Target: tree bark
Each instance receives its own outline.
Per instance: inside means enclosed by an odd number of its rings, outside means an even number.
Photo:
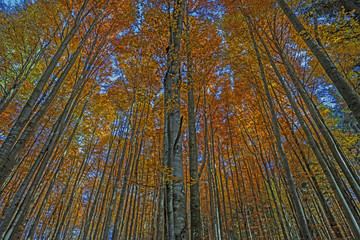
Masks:
[[[187,46],[187,65],[188,107],[188,121],[189,143],[190,181],[190,204],[191,226],[191,239],[196,240],[201,239],[202,233],[201,215],[200,208],[200,192],[198,170],[197,140],[196,137],[196,115],[195,110],[194,87],[194,83],[192,75],[193,70],[192,61],[191,45],[189,38],[190,24],[189,20],[188,3],[187,5],[187,28],[186,28],[188,37]]]
[[[277,148],[280,154],[280,157],[282,161],[284,170],[286,175],[287,184],[289,188],[291,196],[294,206],[297,217],[297,220],[299,224],[299,228],[301,233],[301,237],[304,239],[312,239],[311,234],[309,230],[308,225],[304,211],[302,207],[301,200],[298,194],[296,187],[289,165],[288,159],[283,146],[279,128],[275,110],[274,105],[272,101],[266,78],[264,69],[262,63],[260,54],[254,37],[249,22],[248,24],[249,30],[256,54],[260,69],[261,77],[263,81],[265,92],[270,109],[273,130],[276,140]]]
[[[360,98],[354,90],[349,84],[325,51],[314,39],[311,35],[305,28],[299,20],[295,14],[290,8],[284,0],[275,0],[282,9],[292,24],[295,29],[302,38],[317,59],[339,92],[357,120],[360,124]]]
[[[32,113],[32,110],[42,91],[60,59],[66,48],[71,40],[75,35],[81,24],[85,16],[82,15],[86,8],[88,1],[89,0],[85,0],[81,8],[76,17],[73,27],[65,37],[58,49],[51,60],[51,61],[39,80],[33,92],[23,108],[16,122],[12,128],[5,141],[2,145],[0,149],[0,174],[1,178],[0,185],[2,185],[5,174],[11,170],[8,168],[9,162],[7,159],[11,149],[27,123]]]
[[[173,19],[170,20],[170,37],[167,60],[167,68],[164,81],[165,103],[165,114],[164,149],[164,164],[171,169],[171,179],[167,185],[166,199],[167,229],[168,239],[186,239],[186,199],[184,183],[183,163],[182,154],[182,144],[181,129],[182,121],[180,118],[180,70],[181,63],[180,56],[180,48],[182,35],[185,4],[185,0],[176,0],[173,9]]]

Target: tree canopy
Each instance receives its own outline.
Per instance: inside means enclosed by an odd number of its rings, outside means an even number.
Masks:
[[[354,0],[78,0],[26,0],[22,1],[0,1],[0,239],[247,239],[360,239],[360,2]]]

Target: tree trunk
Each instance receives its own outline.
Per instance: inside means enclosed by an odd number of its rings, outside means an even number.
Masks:
[[[251,38],[253,42],[257,57],[260,69],[261,77],[263,81],[265,92],[270,109],[273,130],[276,140],[277,147],[280,154],[280,158],[281,158],[286,176],[287,183],[289,188],[292,200],[295,210],[297,216],[297,220],[299,224],[299,228],[301,233],[301,237],[304,239],[312,239],[307,223],[304,211],[302,207],[301,200],[297,192],[296,186],[291,172],[286,154],[283,146],[279,128],[275,110],[274,105],[272,101],[266,78],[259,51],[249,23],[248,24],[249,30]]]
[[[75,19],[74,25],[70,31],[65,37],[58,49],[51,60],[48,66],[42,75],[37,84],[30,97],[23,108],[16,122],[12,128],[5,141],[2,145],[0,149],[0,174],[1,178],[0,185],[1,185],[10,171],[9,166],[11,163],[7,158],[11,150],[20,134],[27,123],[32,113],[33,108],[47,82],[55,68],[70,41],[74,37],[82,22],[85,16],[81,16],[85,10],[88,0],[85,0],[83,4]]]
[[[349,84],[325,51],[313,38],[309,32],[305,28],[299,20],[295,14],[290,8],[284,0],[276,0],[276,1],[282,9],[292,24],[295,29],[300,35],[304,41],[318,60],[321,65],[345,101],[355,117],[360,124],[360,98]]]
[[[201,217],[200,206],[200,194],[198,170],[197,140],[196,137],[196,115],[195,110],[194,87],[194,82],[192,76],[193,67],[192,66],[192,60],[191,47],[188,39],[187,46],[188,50],[187,59],[187,68],[188,102],[188,121],[189,143],[190,181],[190,204],[191,226],[191,239],[196,240],[201,239],[202,233]],[[189,12],[187,15],[187,34],[189,37],[189,30],[190,26],[189,19]]]
[[[296,105],[293,101],[290,93],[288,89],[283,81],[282,77],[278,71],[268,49],[263,41],[261,41],[266,51],[275,72],[280,81],[281,84],[285,91],[299,121],[303,129],[306,134],[311,147],[319,162],[323,170],[329,181],[332,186],[338,201],[351,227],[354,234],[360,238],[359,231],[359,227],[340,189],[328,165],[320,152],[316,146],[315,140],[304,122],[304,120]],[[298,90],[306,103],[308,96],[302,88],[290,66],[287,61],[285,61],[289,75],[291,76]],[[279,55],[282,57],[283,61],[286,60],[282,53]],[[311,108],[313,106],[306,104]],[[309,109],[311,113],[314,110]]]
[[[183,28],[183,24],[185,5],[185,1],[181,0],[176,0],[173,9],[173,19],[170,20],[170,38],[168,50],[166,75],[164,81],[165,103],[165,114],[164,149],[164,164],[171,169],[171,179],[168,184],[166,196],[167,229],[168,239],[186,239],[186,198],[183,178],[184,180],[182,153],[182,140],[181,133],[182,117],[180,120],[180,64],[181,66],[180,53],[181,37]]]

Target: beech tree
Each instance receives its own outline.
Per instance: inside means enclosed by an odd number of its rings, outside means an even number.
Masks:
[[[115,1],[110,0],[28,1],[6,2],[0,5],[0,239],[273,239],[360,239],[359,116],[359,22],[356,1],[171,0]]]

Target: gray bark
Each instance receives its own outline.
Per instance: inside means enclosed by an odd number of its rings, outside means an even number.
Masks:
[[[117,173],[115,180],[115,181],[111,195],[110,202],[108,206],[108,211],[106,219],[105,224],[103,239],[108,239],[112,215],[114,210],[114,206],[116,198],[116,193],[118,186],[120,182],[120,178],[125,157],[127,146],[128,139],[129,138],[125,137],[123,148],[119,162]],[[127,125],[129,125],[124,129],[127,129],[131,122],[132,116],[132,108],[130,111],[130,116],[128,117],[129,121]],[[114,156],[114,161],[116,157],[117,156]],[[119,144],[120,142],[121,138],[120,140],[119,138]]]
[[[81,17],[86,8],[88,1],[89,0],[85,0],[75,19],[74,25],[61,43],[61,44],[51,60],[48,66],[40,78],[33,92],[23,108],[18,118],[0,149],[0,186],[8,174],[7,173],[11,170],[8,166],[11,164],[7,158],[11,150],[20,134],[30,118],[32,113],[33,108],[35,104],[42,92],[47,82],[51,75],[64,52],[68,44],[75,35],[81,24],[85,16]]]
[[[357,120],[360,124],[360,98],[354,90],[349,84],[325,51],[314,39],[311,35],[305,28],[299,20],[295,14],[290,8],[284,0],[276,0],[276,1],[282,9],[292,24],[295,29],[300,35],[309,48],[315,56],[339,92]]]
[[[10,173],[16,162],[16,159],[32,134],[41,118],[45,114],[60,88],[63,82],[67,76],[76,61],[77,57],[80,55],[81,51],[84,46],[85,42],[96,25],[97,21],[101,14],[98,14],[95,19],[83,38],[80,43],[76,50],[71,57],[67,65],[57,81],[54,86],[50,93],[46,98],[44,102],[36,113],[31,119],[27,125],[26,128],[17,141],[14,147],[7,151],[5,144],[8,138],[5,141],[2,147],[5,146],[4,155],[0,155],[1,162],[0,167],[0,185],[5,181],[7,177]],[[74,89],[76,90],[83,85],[80,83],[75,83]],[[17,128],[16,129],[21,131],[17,134],[16,138],[18,138],[22,130]],[[24,121],[24,127],[26,122],[28,122],[30,116],[29,114],[25,123]],[[15,126],[14,126],[9,135],[10,136]],[[11,139],[16,140],[15,138],[10,138],[11,143]],[[87,79],[83,77],[81,80]],[[18,119],[20,119],[20,115]]]
[[[164,81],[165,103],[165,120],[164,143],[164,163],[173,170],[170,172],[172,180],[167,185],[166,199],[167,229],[168,239],[186,239],[186,199],[184,183],[183,163],[182,154],[182,145],[181,128],[182,122],[180,119],[180,68],[181,62],[179,57],[182,34],[185,5],[185,1],[181,0],[176,0],[173,12],[173,18],[170,22],[170,37],[167,60],[167,69]]]
[[[350,225],[355,236],[360,237],[359,232],[359,227],[353,215],[351,210],[346,201],[327,163],[320,151],[316,146],[315,140],[311,132],[308,128],[300,112],[292,98],[290,93],[282,78],[281,74],[277,70],[277,69],[268,49],[263,41],[262,42],[264,47],[266,51],[272,66],[279,79],[281,84],[284,89],[286,94],[297,117],[301,126],[305,133],[312,149],[331,185],[335,193],[335,195]],[[290,64],[283,54],[279,48],[278,49],[280,55],[286,66],[288,73],[292,78],[297,89],[299,91],[305,102],[308,102],[307,106],[308,106],[311,113],[314,114],[314,106],[310,105],[308,99],[309,97],[303,88]]]
[[[194,83],[192,75],[193,68],[192,65],[192,60],[191,47],[188,39],[187,46],[188,50],[187,59],[187,68],[188,102],[188,121],[189,143],[189,154],[190,176],[190,204],[191,226],[191,239],[194,240],[201,239],[202,233],[201,217],[200,206],[200,193],[198,169],[197,141],[196,136],[196,115],[195,110],[194,87]],[[190,26],[188,14],[187,15],[187,34],[189,38],[189,30]]]
[[[260,69],[261,77],[263,81],[265,92],[270,109],[273,130],[276,140],[277,148],[280,154],[280,157],[282,161],[284,170],[286,175],[287,184],[289,188],[291,196],[292,201],[294,205],[296,216],[297,214],[297,219],[302,239],[312,239],[307,223],[307,221],[302,205],[300,197],[297,192],[296,186],[290,169],[288,159],[283,146],[275,110],[274,105],[272,101],[266,78],[265,73],[258,48],[254,37],[249,24],[249,30],[251,38],[253,42],[257,57]]]

